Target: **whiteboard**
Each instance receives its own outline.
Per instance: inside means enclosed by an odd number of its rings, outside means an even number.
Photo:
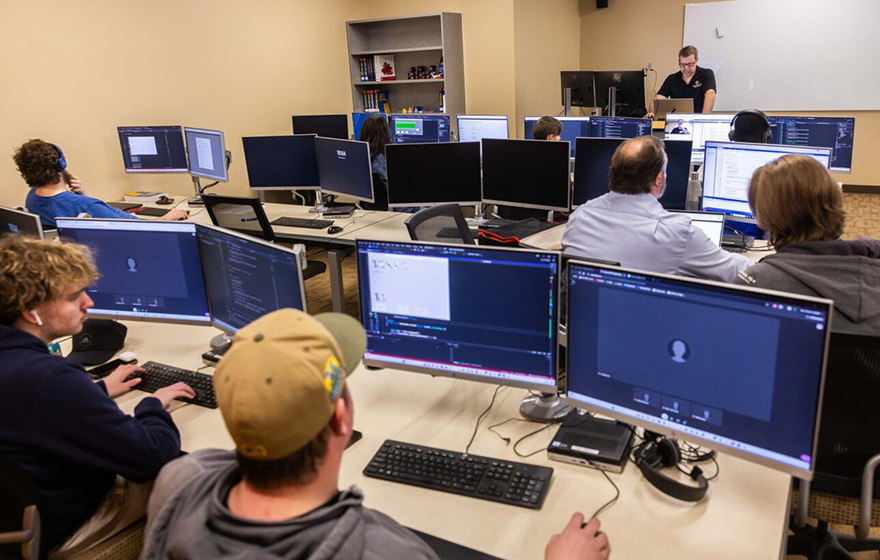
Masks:
[[[875,67],[880,57],[880,0],[734,0],[685,5],[684,45],[694,45],[699,49],[700,65],[715,70],[718,93],[714,111],[735,111],[751,107],[773,111],[880,110],[880,72]]]

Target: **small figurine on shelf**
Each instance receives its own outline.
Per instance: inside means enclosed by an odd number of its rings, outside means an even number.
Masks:
[[[431,65],[429,68],[429,73],[428,77],[431,79],[435,79],[438,78],[437,66]]]
[[[415,66],[411,66],[407,74],[407,78],[408,80],[412,80],[416,79],[416,68]]]
[[[417,79],[424,79],[428,76],[425,75],[427,74],[426,69],[424,66],[418,66],[417,69]]]
[[[441,56],[438,69],[438,74],[434,77],[439,78],[444,78],[444,67],[443,60],[442,56]]]

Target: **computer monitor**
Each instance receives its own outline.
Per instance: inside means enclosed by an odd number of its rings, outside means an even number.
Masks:
[[[557,349],[558,253],[445,244],[357,240],[358,278],[362,320],[367,336],[364,364],[521,387],[543,392],[556,393]]]
[[[321,191],[329,194],[345,196],[359,201],[374,202],[371,162],[368,143],[364,142],[317,137],[315,143],[319,176],[321,181]]]
[[[199,224],[197,231],[198,247],[214,326],[227,333],[231,334],[262,316],[282,308],[291,308],[306,311],[306,301],[303,287],[302,266],[297,253],[283,246],[259,240],[221,228]]]
[[[404,115],[390,115],[390,123],[393,143],[450,142],[450,116],[443,114],[406,114]]]
[[[189,173],[194,176],[207,178],[222,182],[228,182],[226,151],[223,132],[219,131],[184,127],[189,165]]]
[[[595,71],[594,80],[596,95],[597,107],[604,108],[606,114],[617,116],[627,116],[641,117],[647,113],[645,95],[645,74],[643,70],[633,71]],[[614,112],[611,111],[609,94],[611,88],[615,88],[615,103]]]
[[[595,116],[590,118],[590,137],[630,138],[640,136],[652,135],[652,120],[648,119],[621,117],[601,117]]]
[[[664,136],[665,140],[692,140],[691,164],[702,164],[704,160],[704,147],[706,141],[716,141],[725,142],[729,141],[730,124],[734,116],[733,114],[687,114],[681,113],[672,118],[667,114]]]
[[[187,155],[181,126],[143,126],[131,127],[117,127],[125,169],[126,173],[188,173]]]
[[[88,245],[93,251],[98,271],[101,277],[86,291],[95,304],[88,312],[89,316],[113,319],[139,320],[204,325],[211,325],[211,319],[199,255],[195,223],[186,223],[154,221],[60,218],[56,220],[60,239]]]
[[[571,106],[584,107],[595,107],[594,72],[590,71],[561,71],[561,105],[565,105],[565,88],[571,88]]]
[[[458,142],[479,142],[484,138],[506,139],[509,137],[508,126],[508,117],[504,115],[457,115]]]
[[[609,191],[609,173],[612,157],[617,148],[626,139],[620,138],[577,138],[578,148],[575,159],[573,193],[572,207],[576,207],[605,194]]]
[[[390,144],[386,146],[387,174],[389,207],[428,206],[449,203],[475,205],[481,202],[480,142],[460,142],[454,143],[411,144]]]
[[[692,144],[689,140],[664,141],[664,149],[667,155],[666,184],[665,192],[659,200],[666,210],[683,210],[687,208],[688,190],[691,168]]]
[[[16,210],[11,208],[0,206],[0,235],[9,234],[18,234],[36,237],[42,239],[43,235],[41,220],[39,216],[25,211]]]
[[[557,116],[556,118],[564,126],[559,138],[570,143],[570,158],[574,158],[576,149],[576,139],[580,137],[590,137],[590,117],[586,116],[567,117]],[[535,116],[528,116],[524,118],[524,132],[525,139],[533,139],[533,128],[535,124],[541,117]],[[543,137],[537,140],[545,140]]]
[[[676,210],[671,211],[687,216],[690,219],[693,226],[703,231],[716,246],[720,247],[724,230],[725,214],[718,212],[696,212]]]
[[[825,147],[832,148],[832,157],[829,169],[834,172],[845,173],[851,173],[853,149],[855,117],[787,116],[770,116],[769,120],[771,125],[771,133],[770,142],[776,144]]]
[[[830,166],[831,148],[822,148],[708,141],[705,146],[705,159],[703,173],[703,186],[702,209],[723,212],[729,216],[747,220],[755,220],[748,201],[748,189],[752,175],[758,168],[787,154],[797,154],[806,155],[814,158],[827,168]]]
[[[567,142],[561,141],[484,139],[483,144],[483,185],[482,202],[545,210],[569,211],[570,206],[570,187],[569,159],[570,149]]]
[[[353,139],[357,140],[361,140],[360,136],[362,127],[367,118],[373,115],[378,115],[388,122],[388,115],[385,113],[376,113],[356,112],[352,112],[353,135]]]
[[[810,480],[814,469],[824,373],[833,301],[705,281],[570,261],[568,289],[568,359],[566,401],[656,432],[722,451]],[[743,333],[761,333],[744,343]]]
[[[320,180],[318,172],[315,144],[315,136],[311,134],[302,135],[242,137],[243,150],[250,188],[256,190],[320,190]]]
[[[292,123],[294,134],[313,134],[324,137],[341,139],[345,140],[349,139],[347,115],[341,114],[333,114],[331,115],[310,115],[292,116]]]

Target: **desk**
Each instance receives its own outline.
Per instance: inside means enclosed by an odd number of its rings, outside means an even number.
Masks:
[[[363,432],[364,439],[345,452],[340,475],[340,486],[356,485],[364,490],[366,505],[386,513],[404,525],[510,560],[540,560],[549,537],[562,529],[574,510],[589,515],[614,495],[613,489],[599,471],[548,460],[544,451],[527,459],[518,458],[487,426],[518,415],[518,403],[527,394],[524,389],[502,389],[490,414],[484,420],[471,449],[475,454],[554,467],[554,477],[542,509],[536,511],[363,477],[360,473],[384,440],[389,438],[452,450],[463,450],[471,436],[477,418],[490,401],[494,387],[490,385],[392,370],[370,371],[360,367],[349,381],[355,408],[355,428]],[[781,556],[787,520],[790,476],[726,455],[717,458],[722,468],[719,478],[711,482],[707,500],[695,506],[674,500],[654,489],[631,463],[622,474],[610,474],[622,493],[617,503],[601,515],[602,526],[610,538],[614,559],[777,559]],[[137,352],[141,361],[151,360],[192,369],[199,367],[199,356],[215,332],[214,328],[127,322],[129,333],[125,349]],[[191,451],[207,447],[233,448],[218,411],[181,403],[172,413],[181,431],[184,450]],[[511,422],[496,429],[514,440],[535,429],[534,424]],[[519,446],[526,452],[546,447],[555,429],[551,428]],[[117,399],[122,408],[129,413],[144,394],[135,390]]]

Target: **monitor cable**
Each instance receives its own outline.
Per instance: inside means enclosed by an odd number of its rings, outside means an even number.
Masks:
[[[465,454],[468,454],[471,446],[475,438],[480,425],[485,416],[489,413],[493,406],[497,396],[501,389],[505,388],[504,386],[498,385],[495,390],[492,397],[491,401],[488,407],[481,413],[476,422],[473,433],[467,445],[465,450]]]

